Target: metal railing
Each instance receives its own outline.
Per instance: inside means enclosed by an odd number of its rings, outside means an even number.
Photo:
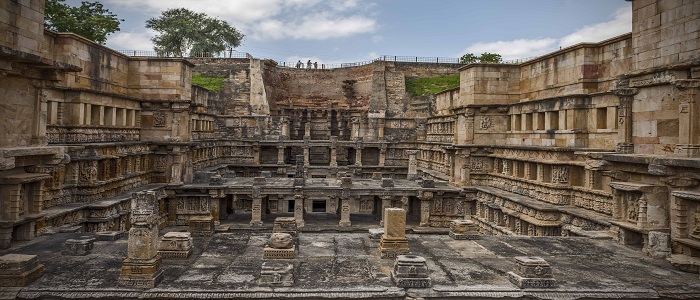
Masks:
[[[132,50],[115,50],[118,52],[128,56],[151,57],[158,57],[187,58],[251,58],[252,56],[245,52],[232,51],[230,50],[213,53],[211,52],[198,52],[186,53],[183,55],[175,55],[172,53],[166,53],[154,51]]]
[[[325,70],[341,68],[362,66],[370,64],[377,61],[396,62],[419,63],[448,64],[462,64],[459,58],[439,57],[398,56],[390,55],[383,55],[373,60],[347,63],[335,63],[329,64],[325,63],[303,62],[274,61],[282,67],[305,69],[313,70],[318,69]],[[171,53],[164,53],[153,51],[131,50],[115,50],[118,52],[128,56],[159,57],[175,57],[198,58],[254,58],[249,53],[230,50],[214,53],[187,53],[183,56],[176,56]],[[527,58],[516,59],[498,62],[497,64],[520,64],[531,60],[538,57],[529,57]]]

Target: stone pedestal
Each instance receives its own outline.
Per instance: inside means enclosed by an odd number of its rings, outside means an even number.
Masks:
[[[429,278],[427,264],[424,257],[412,255],[398,255],[395,261],[394,268],[391,273],[391,277],[397,287],[406,288],[427,288],[431,287],[431,279]]]
[[[450,222],[450,227],[449,236],[456,240],[469,240],[478,239],[480,234],[479,233],[478,226],[476,226],[472,220],[466,220],[458,219]]]
[[[385,220],[384,225],[384,234],[382,235],[379,247],[381,256],[381,258],[394,258],[400,255],[409,253],[410,251],[405,234],[406,216],[406,210],[399,208],[387,208],[384,212],[384,216]]]
[[[118,285],[124,287],[129,287],[144,288],[148,289],[153,288],[159,284],[163,277],[163,271],[161,268],[161,257],[157,255],[150,259],[143,260],[141,259],[124,259],[120,275]]]
[[[281,287],[290,287],[294,285],[294,265],[289,263],[277,262],[263,262],[261,269],[260,277],[258,283],[260,286]]]
[[[189,232],[168,232],[163,236],[159,242],[158,247],[158,254],[164,259],[187,259],[191,253],[193,248],[193,240]]]
[[[188,222],[189,231],[191,234],[191,236],[198,237],[205,237],[212,236],[215,228],[213,218],[210,216],[196,216],[190,218]]]
[[[94,246],[95,238],[87,238],[85,239],[69,239],[65,241],[62,247],[61,254],[68,256],[84,256],[90,254],[90,253]]]
[[[557,282],[552,275],[552,270],[548,263],[543,259],[539,257],[515,257],[516,263],[517,264],[513,272],[507,272],[509,280],[520,288],[552,288],[557,286]]]
[[[119,278],[118,285],[126,287],[149,288],[153,288],[162,280],[163,274],[161,267],[161,257],[157,254],[159,206],[156,191],[146,191],[132,194],[130,219],[131,223],[129,234],[127,257],[123,262]]]
[[[126,236],[126,232],[124,231],[104,231],[100,232],[96,232],[95,234],[95,238],[99,241],[115,241],[120,239]]]
[[[295,257],[296,252],[296,248],[294,244],[294,240],[292,236],[288,233],[272,233],[269,240],[267,244],[263,250],[263,259],[291,259]]]
[[[27,285],[37,279],[43,274],[44,268],[44,264],[39,264],[36,255],[11,254],[0,256],[0,287],[22,287]]]
[[[285,233],[290,234],[295,239],[298,235],[296,220],[294,217],[277,217],[273,224],[273,233]]]

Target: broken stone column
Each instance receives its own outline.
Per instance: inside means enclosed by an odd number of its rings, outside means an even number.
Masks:
[[[283,146],[277,146],[278,152],[278,156],[277,163],[278,165],[282,165],[286,162],[284,162],[285,154],[284,156],[285,148],[287,147]]]
[[[522,256],[518,257],[515,257],[516,265],[514,271],[507,273],[509,280],[520,288],[552,288],[557,286],[557,282],[552,275],[552,270],[548,263],[543,259],[539,257],[531,257]]]
[[[405,150],[409,157],[407,179],[410,180],[414,180],[418,179],[417,166],[416,156],[419,150]]]
[[[64,242],[61,252],[62,255],[69,256],[84,256],[90,254],[91,250],[93,249],[95,238],[86,238],[84,239],[69,239]]]
[[[380,197],[381,199],[381,209],[382,213],[381,215],[380,226],[384,226],[385,221],[385,217],[384,214],[386,211],[386,209],[391,207],[393,196],[389,195],[385,195]]]
[[[128,247],[128,256],[123,262],[118,283],[118,286],[144,288],[153,288],[159,283],[163,276],[163,271],[161,268],[161,257],[157,254],[159,208],[157,195],[155,191],[146,191],[132,194],[131,207],[131,228],[129,232]]]
[[[305,169],[304,160],[304,156],[302,155],[297,155],[296,158],[296,166],[294,180],[294,186],[304,186],[305,182],[305,176],[304,167]]]
[[[193,248],[193,240],[190,232],[167,232],[161,239],[158,245],[158,254],[164,259],[187,259],[191,253]]]
[[[44,264],[39,264],[36,255],[12,254],[7,254],[0,257],[0,287],[22,287],[27,285],[37,279],[43,274],[44,268]]]
[[[263,250],[263,259],[291,259],[295,257],[296,249],[293,238],[290,234],[286,233],[272,233],[269,240],[267,244]]]
[[[337,161],[337,145],[338,137],[336,136],[331,136],[330,139],[331,144],[330,149],[330,161],[329,166],[332,167],[336,167],[338,166]]]
[[[304,218],[304,195],[300,194],[296,194],[294,197],[295,201],[294,202],[294,216],[297,226],[298,227],[302,227],[305,225]]]
[[[341,206],[341,218],[339,224],[340,227],[349,227],[351,226],[350,215],[350,201],[352,201],[348,198],[342,198],[341,201],[342,201]]]
[[[261,286],[280,287],[290,287],[294,285],[294,265],[290,263],[286,263],[277,261],[267,261],[262,263],[261,271],[260,276],[258,283]]]
[[[387,208],[384,212],[385,221],[384,224],[384,233],[381,238],[379,247],[381,258],[395,258],[397,255],[408,254],[410,251],[405,233],[406,219],[406,211],[401,208]]]
[[[395,261],[394,268],[391,273],[391,277],[397,287],[406,288],[427,288],[431,287],[431,280],[428,274],[428,270],[426,260],[424,257],[413,255],[398,255]]]
[[[469,240],[478,239],[480,234],[478,228],[472,220],[457,219],[450,222],[450,227],[449,236],[456,240]]]

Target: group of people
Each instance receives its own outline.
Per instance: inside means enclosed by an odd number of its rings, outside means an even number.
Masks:
[[[317,62],[313,62],[312,64],[311,60],[308,60],[306,64],[307,67],[305,68],[310,69],[312,68],[312,65],[314,69],[317,69],[318,65]],[[300,61],[302,60],[298,60],[298,61],[296,64],[296,68],[303,68],[304,64]]]

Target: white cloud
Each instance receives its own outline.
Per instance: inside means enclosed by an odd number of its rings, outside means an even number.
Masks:
[[[519,39],[506,41],[484,42],[475,43],[466,48],[460,55],[467,53],[472,53],[476,55],[486,52],[501,54],[504,60],[508,60],[533,57],[545,54],[559,49],[559,47],[566,47],[584,42],[597,42],[623,34],[631,31],[632,27],[632,12],[630,7],[624,7],[619,9],[612,14],[612,20],[585,26],[559,39],[551,37],[534,39]]]
[[[238,0],[232,1],[210,0],[200,0],[196,1],[186,0],[104,0],[114,5],[119,5],[157,18],[163,10],[182,7],[227,21],[240,30],[250,38],[261,40],[277,40],[286,38],[312,40],[317,40],[348,36],[376,31],[376,20],[371,17],[366,16],[365,11],[369,4],[360,6],[357,0]]]
[[[153,50],[153,45],[150,39],[156,34],[150,30],[146,30],[141,32],[117,32],[109,36],[106,46],[115,49],[122,49],[145,50]]]
[[[584,42],[597,42],[623,34],[630,32],[632,29],[632,11],[630,7],[624,7],[617,10],[613,15],[613,20],[601,23],[594,24],[583,27],[568,35],[560,39],[559,46],[566,47]]]
[[[550,38],[542,38],[540,39],[520,39],[508,41],[484,42],[477,43],[470,46],[463,51],[463,53],[473,53],[477,56],[485,52],[500,54],[504,60],[532,57],[552,51],[558,39]]]

